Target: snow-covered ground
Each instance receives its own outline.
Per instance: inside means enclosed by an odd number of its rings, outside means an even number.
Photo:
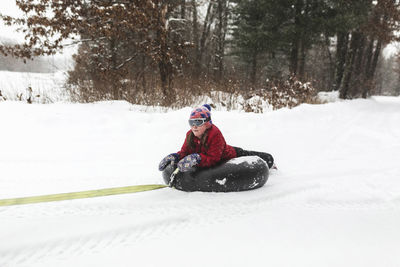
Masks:
[[[266,151],[274,155],[279,170],[271,174],[267,184],[261,189],[237,193],[187,193],[168,188],[147,192],[98,198],[5,207],[0,207],[0,266],[78,267],[97,266],[200,266],[298,266],[312,267],[331,266],[400,266],[400,98],[374,97],[367,100],[343,101],[321,105],[302,105],[291,110],[284,109],[263,114],[252,114],[240,112],[213,111],[213,121],[222,131],[228,143],[248,149]],[[187,119],[191,108],[163,113],[149,110],[145,112],[125,102],[106,102],[91,104],[69,104],[29,105],[22,102],[0,102],[0,199],[15,197],[77,191],[129,185],[163,183],[157,167],[162,157],[179,149],[188,130]]]
[[[18,100],[25,101],[32,94],[31,100],[35,103],[50,103],[70,100],[70,96],[64,86],[66,80],[68,76],[65,71],[60,71],[52,73],[42,73],[22,72],[0,71],[0,87],[1,95],[8,100]],[[4,99],[0,95],[0,100]],[[31,88],[32,92],[27,88]]]

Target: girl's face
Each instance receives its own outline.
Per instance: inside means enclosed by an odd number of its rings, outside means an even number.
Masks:
[[[204,125],[198,126],[191,126],[191,129],[193,133],[197,138],[201,138],[202,134],[203,135],[207,128],[206,125],[206,123],[202,124]]]

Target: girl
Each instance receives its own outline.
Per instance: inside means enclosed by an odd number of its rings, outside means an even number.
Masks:
[[[180,151],[179,152],[170,154],[163,158],[159,165],[159,170],[163,171],[168,164],[177,164],[177,166],[181,172],[186,172],[192,170],[194,166],[201,167],[211,167],[221,162],[234,158],[242,156],[258,156],[266,162],[269,168],[274,168],[274,159],[270,154],[262,152],[248,151],[238,147],[234,147],[227,145],[223,136],[219,129],[211,122],[211,107],[207,103],[202,106],[194,109],[190,114],[189,123],[191,129],[187,132],[185,141]]]

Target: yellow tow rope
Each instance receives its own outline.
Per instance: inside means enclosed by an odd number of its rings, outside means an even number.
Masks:
[[[150,184],[148,185],[142,185],[130,186],[92,190],[76,192],[64,193],[46,195],[25,197],[5,199],[0,199],[0,206],[4,206],[19,205],[36,203],[57,201],[77,199],[106,196],[121,194],[133,193],[152,190],[163,188],[168,186],[159,184]]]

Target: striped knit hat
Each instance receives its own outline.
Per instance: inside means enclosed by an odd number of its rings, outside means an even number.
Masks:
[[[205,104],[200,107],[193,109],[190,115],[190,119],[201,118],[206,118],[210,120],[210,121],[207,122],[207,126],[210,127],[212,123],[211,118],[211,106],[207,104]]]

